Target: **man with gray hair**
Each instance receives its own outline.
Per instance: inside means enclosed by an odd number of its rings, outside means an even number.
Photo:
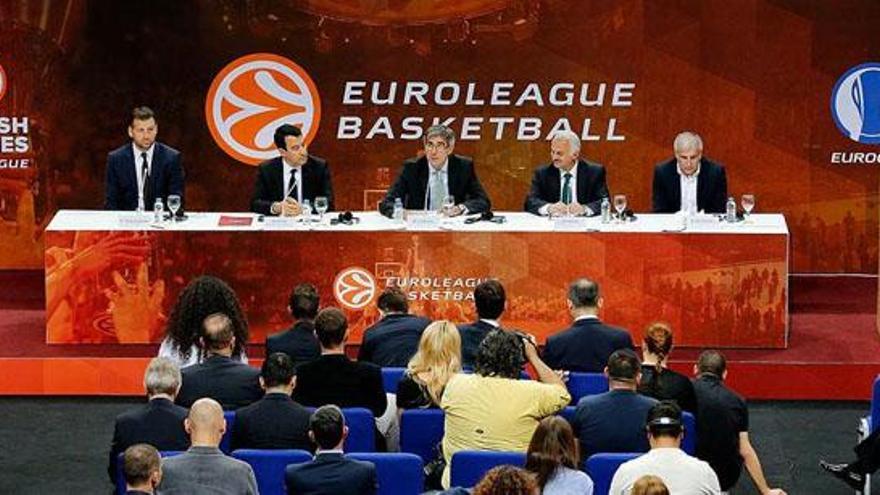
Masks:
[[[448,195],[454,198],[454,204],[446,213],[451,216],[482,213],[490,210],[491,203],[476,174],[472,158],[454,154],[455,134],[448,126],[436,125],[427,129],[423,137],[424,155],[406,160],[399,175],[379,207],[382,214],[390,217],[393,213],[395,199],[401,199],[405,209],[412,210],[439,211],[443,206],[444,200]]]
[[[656,213],[694,212],[703,211],[707,213],[724,213],[726,209],[727,185],[725,170],[723,166],[704,157],[702,139],[695,133],[686,131],[677,135],[674,141],[674,157],[657,165],[654,171],[653,186],[652,211]]]
[[[144,385],[148,399],[148,403],[121,414],[116,418],[113,437],[109,454],[108,474],[112,482],[116,483],[118,455],[130,446],[141,443],[149,444],[159,450],[184,450],[189,447],[190,441],[184,429],[184,420],[188,414],[187,409],[173,404],[181,384],[181,373],[176,364],[167,358],[158,357],[151,360],[144,374]]]
[[[209,398],[201,398],[194,403],[185,422],[185,427],[191,438],[192,446],[182,454],[164,459],[162,467],[163,472],[160,493],[167,494],[181,494],[210,493],[234,495],[245,495],[258,494],[258,490],[255,475],[251,466],[244,462],[225,455],[219,448],[220,441],[227,428],[222,408],[218,402]]]
[[[534,214],[545,216],[584,215],[588,216],[599,215],[601,208],[601,199],[609,197],[604,166],[600,164],[579,158],[581,144],[578,135],[571,131],[565,130],[554,133],[551,142],[551,163],[539,167],[533,174],[530,191],[525,201],[525,210]]]

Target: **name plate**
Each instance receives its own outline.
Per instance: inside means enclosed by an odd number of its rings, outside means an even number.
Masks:
[[[275,229],[303,229],[309,227],[303,223],[299,217],[266,216],[263,221],[265,227]]]
[[[588,228],[588,221],[586,217],[558,217],[553,219],[554,231],[571,232],[585,232],[589,230],[596,230]]]
[[[422,215],[411,215],[407,220],[407,228],[417,230],[435,230],[440,228],[443,217],[432,214],[424,214]]]
[[[154,217],[152,213],[127,213],[118,215],[117,220],[119,225],[124,226],[134,226],[145,227],[152,222]]]

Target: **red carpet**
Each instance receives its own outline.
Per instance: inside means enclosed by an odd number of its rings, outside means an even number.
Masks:
[[[729,362],[728,383],[749,399],[865,400],[869,398],[873,379],[880,371],[880,341],[876,327],[877,278],[873,277],[826,277],[796,276],[791,279],[791,318],[789,348],[784,350],[729,350],[725,352]],[[157,346],[49,346],[45,344],[45,318],[43,310],[43,272],[0,272],[0,338],[4,344],[0,349],[0,359],[30,356],[60,357],[112,355],[122,357],[148,357],[154,355]],[[690,375],[699,349],[673,350],[672,367]],[[253,357],[262,356],[262,348],[253,349]]]

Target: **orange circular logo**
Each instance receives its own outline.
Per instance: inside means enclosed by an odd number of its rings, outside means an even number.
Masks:
[[[362,309],[371,303],[376,293],[377,286],[376,281],[372,273],[363,268],[357,267],[349,267],[338,274],[334,282],[334,295],[337,301],[346,308],[357,310]]]
[[[0,100],[2,100],[5,95],[7,88],[8,81],[5,70],[3,68],[0,64]]]
[[[215,141],[228,155],[241,162],[252,165],[279,156],[272,138],[276,127],[286,123],[302,128],[305,144],[310,143],[318,130],[320,119],[320,98],[315,84],[305,70],[291,60],[270,53],[257,53],[238,58],[223,68],[213,81],[208,92],[205,105],[205,114],[208,127]]]

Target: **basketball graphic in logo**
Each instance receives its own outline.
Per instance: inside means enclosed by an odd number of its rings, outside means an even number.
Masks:
[[[371,303],[376,293],[376,281],[373,275],[365,269],[358,267],[350,267],[340,272],[337,276],[334,282],[334,295],[337,301],[346,308],[353,309],[362,309]]]
[[[251,165],[279,156],[272,139],[275,129],[282,124],[291,124],[301,128],[306,144],[310,143],[318,130],[320,119],[320,100],[316,86],[306,71],[290,60],[274,54],[258,53],[239,58],[224,67],[212,82],[206,98],[205,113],[208,127],[215,141],[228,155],[241,162]]]
[[[5,95],[7,88],[8,82],[6,74],[4,68],[0,64],[0,100],[2,100]]]
[[[835,123],[840,131],[851,140],[864,144],[880,144],[880,63],[866,63],[850,68],[835,84],[831,99],[831,110]]]

